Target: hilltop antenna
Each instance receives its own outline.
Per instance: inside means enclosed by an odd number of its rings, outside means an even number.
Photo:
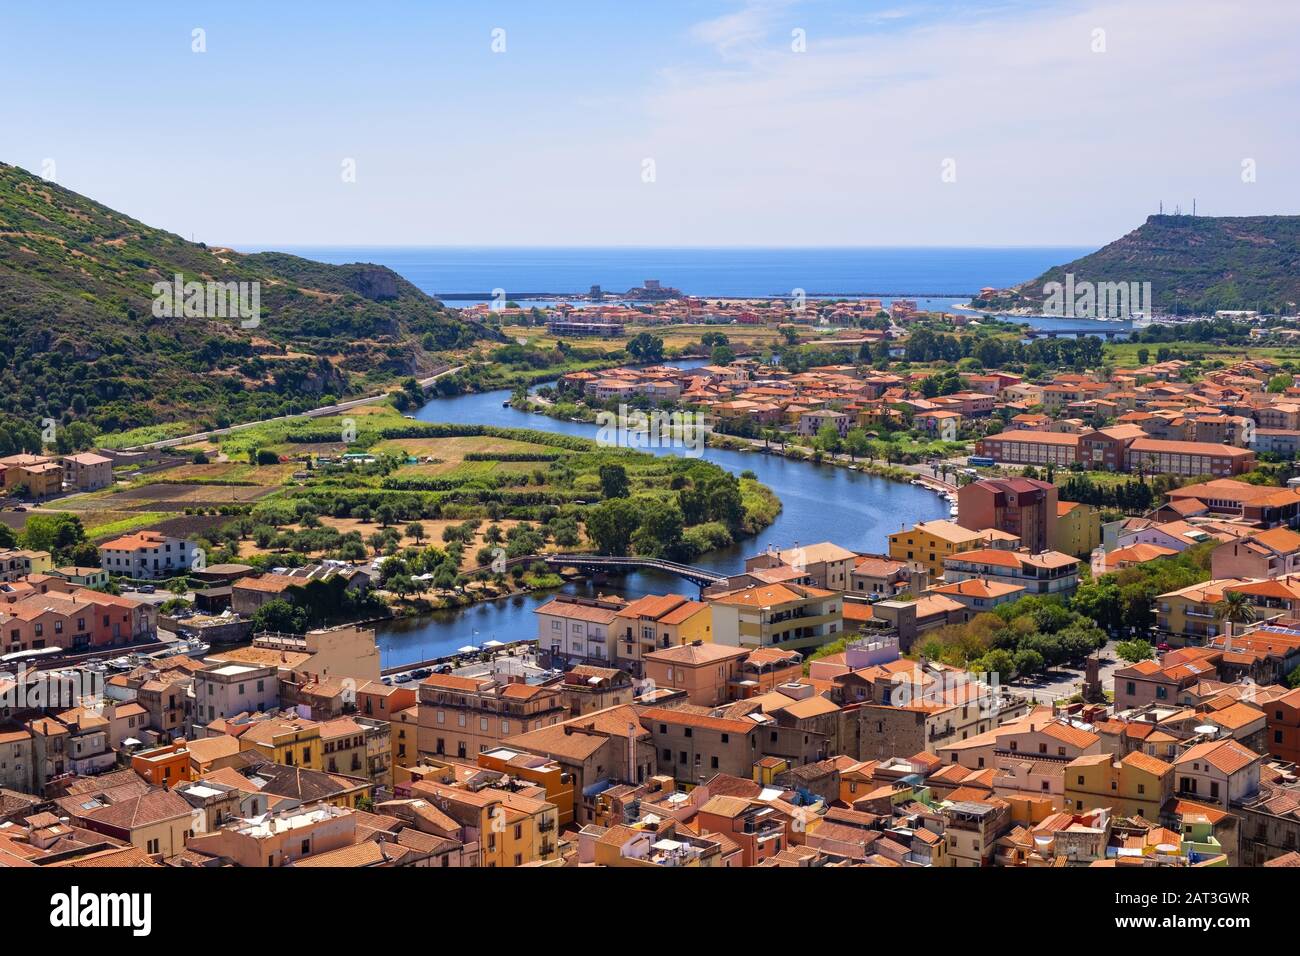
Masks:
[[[1193,206],[1192,217],[1196,216],[1196,200],[1194,196],[1193,202]]]
[[[1163,216],[1163,200],[1160,200],[1159,205],[1159,214]]]

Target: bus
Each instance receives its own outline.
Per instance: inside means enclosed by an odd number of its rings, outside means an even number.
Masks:
[[[14,663],[30,663],[55,659],[64,653],[65,649],[55,646],[14,652],[0,656],[0,666]]]
[[[968,465],[975,467],[991,467],[995,465],[995,461],[993,458],[984,456],[968,456]]]

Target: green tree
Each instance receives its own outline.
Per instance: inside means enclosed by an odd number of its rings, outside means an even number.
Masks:
[[[626,349],[629,355],[638,362],[654,364],[662,361],[664,357],[664,343],[662,338],[646,332],[640,332],[628,342]]]
[[[615,463],[606,463],[599,466],[599,476],[603,498],[607,499],[622,498],[627,498],[630,491],[630,484],[626,470],[623,465]]]
[[[1225,591],[1221,600],[1215,608],[1215,618],[1230,625],[1249,624],[1256,620],[1257,614],[1255,606],[1248,595],[1240,592],[1230,591]],[[1230,628],[1229,633],[1234,633]]]
[[[1042,654],[1031,648],[1023,648],[1016,651],[1014,655],[1014,665],[1016,673],[1023,676],[1031,676],[1044,672],[1046,662]]]
[[[1116,653],[1123,660],[1131,664],[1155,657],[1154,648],[1150,642],[1144,639],[1134,639],[1116,643]]]
[[[254,612],[253,618],[254,632],[265,631],[291,633],[304,633],[307,625],[307,615],[305,610],[281,598],[265,603]]]
[[[654,557],[670,557],[676,554],[681,544],[683,529],[683,514],[675,501],[659,499],[649,499],[642,506],[641,525],[633,535],[633,543],[638,554]]]
[[[830,422],[825,422],[819,429],[814,441],[814,447],[818,448],[828,454],[836,454],[841,449],[842,441],[837,426]]]
[[[601,554],[620,556],[627,555],[633,535],[639,527],[641,520],[640,509],[629,498],[614,498],[602,502],[589,510],[586,516],[586,533]]]

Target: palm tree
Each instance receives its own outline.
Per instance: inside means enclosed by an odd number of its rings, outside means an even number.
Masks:
[[[1227,638],[1231,639],[1234,630],[1233,625],[1253,623],[1257,618],[1256,609],[1249,596],[1241,592],[1225,591],[1221,600],[1215,610],[1215,617],[1227,625],[1225,632]]]

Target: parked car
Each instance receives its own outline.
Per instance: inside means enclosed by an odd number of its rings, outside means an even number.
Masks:
[[[154,585],[148,584],[140,586],[138,589],[139,593],[150,594],[155,593],[156,589]]]
[[[432,671],[428,668],[418,668],[410,672],[410,676],[415,679],[422,679],[429,676]]]

